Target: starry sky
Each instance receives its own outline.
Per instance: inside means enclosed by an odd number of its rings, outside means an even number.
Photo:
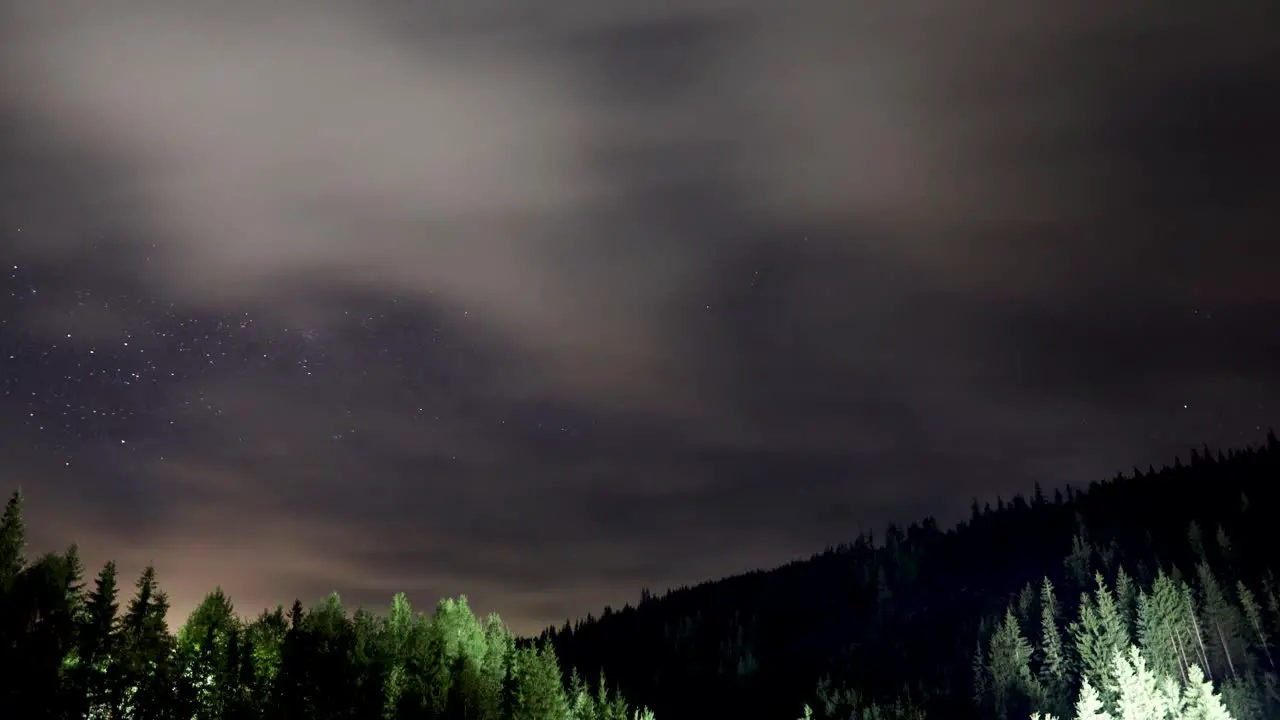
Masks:
[[[219,2],[0,0],[0,485],[24,487],[35,551],[79,541],[92,568],[111,557],[130,575],[154,561],[178,621],[217,583],[248,613],[337,590],[349,605],[384,605],[400,589],[420,606],[462,592],[524,633],[665,588],[788,561],[892,521],[961,519],[972,500],[1106,478],[1135,465],[1159,464],[1194,445],[1256,443],[1280,415],[1280,46],[1276,4],[1242,0],[1113,4],[984,0],[877,3],[854,0],[550,0]]]

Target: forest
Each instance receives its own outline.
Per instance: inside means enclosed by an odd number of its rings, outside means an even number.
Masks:
[[[220,589],[214,589],[176,632],[167,627],[168,602],[154,567],[134,579],[119,578],[112,562],[88,577],[76,547],[28,559],[20,491],[7,501],[0,530],[0,717],[135,720],[400,719],[524,720],[689,720],[712,717],[908,720],[943,718],[1142,720],[1258,720],[1280,716],[1280,681],[1274,644],[1280,636],[1280,588],[1271,563],[1280,476],[1280,442],[1269,432],[1263,445],[1223,451],[1202,447],[1158,470],[1152,467],[1087,485],[974,504],[968,519],[946,530],[931,518],[862,535],[801,562],[656,594],[643,590],[637,603],[549,628],[536,638],[516,638],[496,615],[477,618],[464,597],[440,600],[430,612],[415,611],[402,593],[387,608],[347,610],[336,593],[307,608],[299,601],[243,617]]]

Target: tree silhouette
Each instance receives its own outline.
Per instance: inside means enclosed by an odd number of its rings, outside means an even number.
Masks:
[[[807,560],[659,594],[644,590],[640,603],[552,627],[536,638],[516,638],[496,615],[478,618],[464,596],[438,601],[429,613],[419,612],[399,593],[384,610],[348,609],[336,593],[305,609],[300,600],[243,618],[225,592],[215,587],[174,633],[165,623],[170,605],[155,567],[146,567],[123,600],[116,566],[108,561],[87,584],[78,546],[29,558],[21,492],[12,493],[0,518],[0,714],[21,707],[16,717],[107,720],[366,720],[638,720],[657,716],[667,720],[736,717],[883,720],[1052,717],[1124,720],[1131,717],[1263,719],[1280,715],[1280,687],[1275,648],[1280,625],[1280,589],[1273,568],[1274,521],[1280,504],[1280,446],[1271,432],[1263,446],[1225,451],[1198,447],[1190,462],[1063,490],[975,505],[968,520],[944,531],[932,518],[859,536]]]

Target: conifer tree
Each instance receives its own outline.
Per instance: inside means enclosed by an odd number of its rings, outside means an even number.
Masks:
[[[1076,706],[1076,720],[1113,720],[1110,716],[1105,712],[1100,695],[1091,683],[1085,680],[1082,686]]]
[[[1194,521],[1189,522],[1187,533],[1188,540],[1196,557],[1199,562],[1207,562],[1208,558],[1205,547],[1203,532],[1198,522]]]
[[[1186,609],[1182,601],[1182,593],[1170,576],[1160,570],[1149,592],[1140,593],[1138,604],[1138,639],[1148,665],[1158,674],[1175,676],[1185,682],[1194,650],[1190,645],[1190,625],[1185,621]]]
[[[1004,621],[993,636],[988,653],[988,670],[994,710],[999,718],[1022,717],[1041,701],[1043,693],[1039,683],[1031,671],[1032,646],[1023,635],[1018,619],[1011,608],[1006,611]]]
[[[1106,704],[1111,705],[1115,700],[1114,694],[1116,685],[1112,676],[1114,669],[1113,656],[1130,645],[1128,635],[1115,605],[1114,599],[1099,572],[1095,577],[1097,588],[1093,600],[1082,594],[1080,604],[1080,618],[1071,628],[1081,666],[1082,675],[1098,690]]]
[[[1228,572],[1233,571],[1236,563],[1235,551],[1233,543],[1224,526],[1219,524],[1216,530],[1215,541],[1219,555],[1224,565]]]
[[[1237,661],[1242,659],[1243,621],[1238,611],[1230,601],[1207,563],[1197,564],[1197,574],[1201,591],[1202,625],[1207,636],[1209,656],[1213,664],[1213,670],[1220,676],[1235,679],[1239,677],[1236,666]]]
[[[1043,581],[1041,589],[1041,640],[1039,652],[1039,680],[1044,691],[1044,704],[1049,712],[1057,714],[1066,712],[1070,692],[1067,659],[1059,626],[1059,612],[1052,582],[1046,577]]]
[[[1198,666],[1193,666],[1190,671],[1189,678],[1183,697],[1183,713],[1182,717],[1188,720],[1233,720],[1232,716],[1228,713],[1220,697],[1215,693],[1211,682],[1206,679]]]
[[[1016,606],[1017,610],[1016,613],[1019,620],[1025,628],[1029,628],[1034,627],[1035,619],[1033,615],[1034,606],[1037,598],[1037,594],[1032,584],[1028,582],[1020,590]]]
[[[25,567],[26,530],[22,515],[22,505],[23,497],[20,490],[16,490],[10,496],[0,517],[0,593],[11,587]]]
[[[89,717],[103,717],[111,709],[119,706],[124,683],[119,671],[118,652],[117,618],[119,607],[117,598],[116,569],[114,562],[107,562],[97,576],[94,587],[87,595],[80,629],[78,654],[80,659],[77,669],[85,695],[85,707]]]
[[[177,709],[181,678],[172,663],[173,638],[169,633],[166,619],[169,609],[168,597],[159,587],[154,566],[148,565],[138,579],[135,593],[121,620],[121,660],[126,686],[125,701],[129,717],[140,719],[158,719],[171,717]]]
[[[1272,655],[1270,641],[1264,625],[1262,610],[1255,596],[1243,581],[1237,581],[1237,594],[1239,598],[1246,622],[1252,634],[1252,640],[1255,648],[1260,651],[1272,670],[1276,671],[1276,665]]]
[[[1235,720],[1198,667],[1193,664],[1189,671],[1189,682],[1182,684],[1172,677],[1158,674],[1149,669],[1141,652],[1134,646],[1113,656],[1113,688],[1100,690],[1084,679],[1074,711],[1076,720]],[[1051,715],[1034,714],[1032,720],[1057,720]],[[1114,696],[1114,702],[1109,703],[1104,699],[1107,694]]]
[[[387,621],[383,626],[383,644],[388,654],[389,667],[387,680],[384,686],[384,717],[393,718],[407,687],[406,668],[409,658],[413,636],[418,626],[417,620],[413,613],[411,605],[404,593],[397,593],[393,598]]]
[[[177,635],[176,644],[193,687],[198,708],[196,720],[216,720],[224,714],[224,704],[228,694],[227,683],[235,680],[238,674],[228,677],[226,672],[231,634],[239,631],[233,605],[219,586],[206,596],[192,612]],[[237,637],[236,655],[239,650]]]
[[[1084,592],[1088,588],[1093,555],[1093,548],[1085,536],[1083,532],[1078,532],[1073,538],[1070,553],[1064,562],[1069,588],[1079,592]]]
[[[570,720],[597,720],[597,712],[594,700],[576,668],[572,668],[570,672],[567,690],[567,697],[569,705],[569,711],[568,716]]]
[[[1115,598],[1116,608],[1125,632],[1126,638],[1132,638],[1136,627],[1136,621],[1137,587],[1132,579],[1121,566],[1117,571]]]
[[[990,676],[984,651],[982,637],[983,631],[980,626],[978,640],[970,662],[970,669],[973,682],[973,700],[975,705],[979,707],[985,707],[991,698]]]
[[[554,652],[548,645],[536,648],[518,648],[511,657],[510,682],[506,695],[505,716],[511,720],[561,720],[567,715],[569,707],[564,691],[562,678]]]
[[[1118,651],[1113,658],[1114,669],[1112,675],[1116,684],[1115,705],[1118,711],[1118,717],[1126,720],[1142,718],[1153,720],[1180,716],[1181,704],[1177,682],[1167,676],[1162,678],[1149,670],[1143,657],[1135,646],[1126,651]]]
[[[304,624],[306,616],[300,600],[295,599],[289,614],[289,623],[281,647],[280,665],[273,684],[273,697],[276,703],[277,716],[282,720],[304,720],[309,718],[310,709],[309,681],[307,669],[312,644],[310,634]]]

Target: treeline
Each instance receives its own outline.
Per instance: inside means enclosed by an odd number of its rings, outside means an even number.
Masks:
[[[1096,589],[1077,598],[1073,620],[1066,622],[1056,588],[1048,577],[1037,588],[1027,585],[975,650],[973,661],[975,700],[984,715],[1004,720],[1037,716],[1099,718],[1234,718],[1238,720],[1262,720],[1280,715],[1280,683],[1272,650],[1280,622],[1280,598],[1273,573],[1264,575],[1258,593],[1235,572],[1231,538],[1220,527],[1213,550],[1198,541],[1203,536],[1194,522],[1188,532],[1200,557],[1191,577],[1184,577],[1178,566],[1156,569],[1153,577],[1134,576],[1117,566],[1111,585],[1100,570],[1094,576]]]
[[[1273,649],[1280,627],[1272,565],[1280,516],[1280,442],[1269,432],[1264,445],[1223,452],[1200,447],[1167,468],[1140,470],[1080,489],[1070,487],[974,505],[969,519],[946,531],[929,517],[905,527],[890,525],[878,538],[869,533],[801,562],[669,592],[659,597],[643,590],[639,603],[544,631],[563,661],[589,675],[605,667],[627,697],[653,708],[664,720],[693,720],[711,715],[794,718],[806,703],[814,717],[865,720],[1024,718],[1036,711],[1072,718],[1085,683],[1104,698],[1103,710],[1120,713],[1116,650],[1130,677],[1152,677],[1165,693],[1164,677],[1182,688],[1193,685],[1193,664],[1220,690],[1221,700],[1236,719],[1278,717]],[[1100,615],[1110,596],[1124,619],[1099,640]],[[1043,626],[1044,608],[1050,606],[1058,641]],[[1131,644],[1145,664],[1140,673],[1132,666]],[[1010,635],[1010,611],[1019,635]]]
[[[349,614],[335,593],[307,611],[297,601],[287,613],[281,606],[247,623],[236,615],[231,600],[218,589],[209,594],[175,635],[167,628],[168,601],[152,566],[144,569],[123,609],[115,564],[107,563],[88,587],[77,547],[27,562],[20,493],[13,493],[0,525],[0,717],[27,720],[338,720],[426,720],[653,720],[651,712],[632,708],[607,686],[602,674],[591,687],[574,672],[565,677],[550,645],[518,641],[495,614],[479,620],[463,598],[441,600],[431,614],[414,612],[401,593],[384,615],[361,609]]]
[[[297,602],[242,620],[221,590],[211,592],[175,634],[165,624],[170,605],[150,567],[122,594],[111,562],[88,582],[76,548],[27,560],[19,493],[7,503],[0,528],[0,717],[124,720],[325,720],[329,719],[634,720],[660,715],[665,720],[725,717],[873,720],[1076,718],[1083,720],[1257,720],[1280,716],[1280,583],[1272,570],[1280,506],[1280,442],[1269,432],[1264,445],[1224,452],[1201,448],[1159,470],[1148,468],[1110,481],[974,506],[969,519],[945,531],[931,518],[859,537],[805,561],[656,595],[643,590],[639,604],[547,630],[537,640],[516,639],[497,617],[476,618],[463,598],[439,601],[431,614],[415,612],[401,594],[384,613],[344,609],[336,593],[308,610]]]

